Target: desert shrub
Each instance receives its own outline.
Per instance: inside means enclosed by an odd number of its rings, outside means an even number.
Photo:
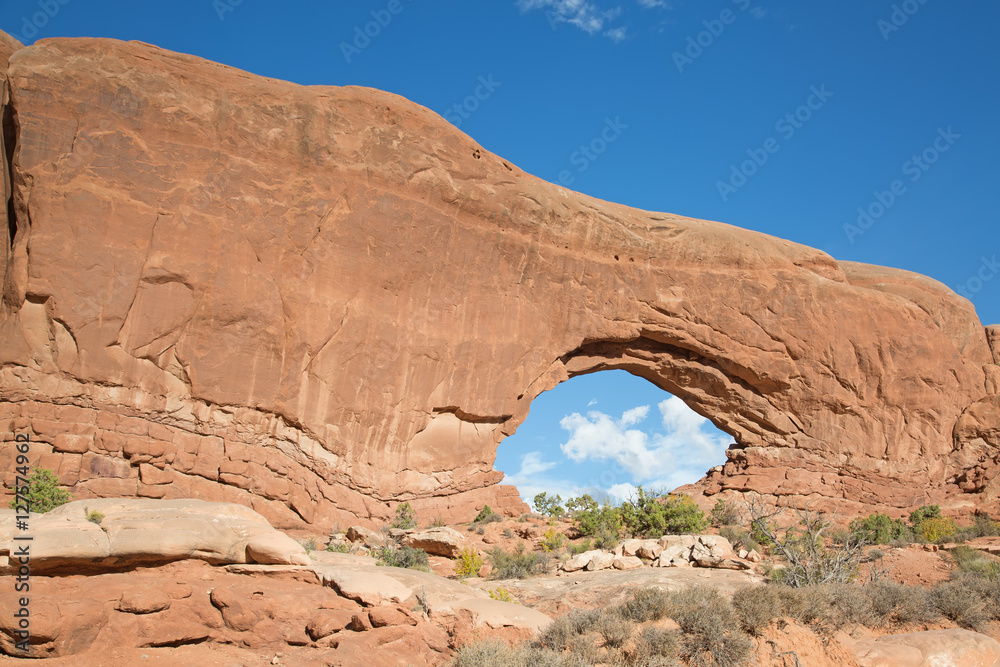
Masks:
[[[466,547],[460,552],[455,565],[455,574],[460,578],[464,578],[477,576],[484,563],[483,559],[477,551],[470,547]]]
[[[702,512],[690,497],[683,494],[670,494],[665,496],[655,492],[646,492],[640,484],[633,500],[624,502],[620,509],[621,519],[627,531],[635,537],[657,537],[667,534],[676,534],[697,533],[705,529],[709,523]]]
[[[1000,536],[1000,522],[992,520],[988,515],[982,514],[976,514],[972,516],[972,522],[970,526],[967,530],[969,534],[969,539],[973,539],[981,537]]]
[[[51,470],[40,467],[34,470],[28,479],[29,487],[27,492],[24,496],[28,502],[30,512],[39,513],[44,513],[71,501],[71,496],[69,492],[59,487],[57,476]],[[9,509],[17,509],[17,495],[9,503]]]
[[[718,499],[710,514],[711,525],[720,528],[730,526],[738,526],[743,523],[744,515],[743,509],[737,503]]]
[[[730,542],[734,549],[738,550],[742,548],[750,551],[755,550],[761,552],[761,545],[754,541],[749,530],[740,527],[731,525],[724,525],[719,528],[719,534]]]
[[[395,512],[395,517],[392,523],[392,527],[405,530],[415,528],[417,524],[415,512],[412,507],[408,502],[404,502],[396,507]]]
[[[948,555],[949,559],[957,571],[978,577],[993,580],[1000,579],[1000,562],[990,557],[978,550],[964,545],[960,545],[950,551]]]
[[[553,620],[539,636],[536,641],[536,645],[557,651],[561,651],[570,647],[576,637],[591,632],[601,615],[600,610],[588,609],[586,610],[577,610]]]
[[[669,616],[679,624],[683,633],[681,641],[681,656],[695,667],[733,667],[748,664],[754,644],[741,632],[733,607],[716,589],[702,585],[671,593],[669,597]]]
[[[675,665],[674,659],[677,655],[679,642],[678,633],[655,627],[646,627],[637,638],[631,656],[631,664],[640,665],[647,667],[665,667],[669,665]]]
[[[746,632],[754,636],[761,636],[772,620],[783,615],[783,600],[777,586],[749,586],[739,589],[733,594],[732,602],[740,627]]]
[[[308,554],[309,553],[317,549],[317,543],[315,538],[310,537],[310,538],[301,543],[301,544]],[[90,518],[88,514],[88,521]]]
[[[562,547],[565,542],[565,536],[553,528],[546,531],[540,545],[545,552],[552,552],[562,548]]]
[[[494,600],[516,604],[519,604],[512,596],[510,592],[506,588],[498,587],[497,589],[493,589],[488,591],[490,598]]]
[[[868,584],[863,588],[871,603],[874,625],[880,627],[892,625],[906,625],[912,623],[928,623],[939,617],[936,608],[929,599],[925,588],[917,586],[907,586],[887,580]]]
[[[376,549],[374,554],[376,558],[377,565],[384,566],[405,568],[429,571],[429,560],[427,552],[421,549],[405,546],[386,546]]]
[[[459,648],[450,664],[451,667],[585,667],[590,664],[580,656],[574,653],[563,655],[540,647],[524,645],[513,647],[502,640],[494,639],[476,642]]]
[[[983,577],[976,574],[965,572],[959,572],[952,576],[955,582],[976,593],[984,602],[983,613],[992,620],[1000,621],[1000,579]]]
[[[326,546],[326,551],[330,552],[339,553],[350,553],[351,545],[347,543],[337,543],[331,542]]]
[[[964,628],[978,631],[982,630],[989,619],[986,609],[986,603],[976,590],[965,585],[960,581],[951,581],[934,586],[931,590],[930,595],[932,601],[942,615]]]
[[[91,522],[99,525],[103,520],[105,518],[105,514],[101,512],[96,510],[88,511],[86,515],[87,520]]]
[[[918,531],[919,535],[926,541],[932,543],[936,543],[944,541],[953,536],[958,532],[958,527],[953,519],[944,517],[933,517],[922,521],[919,526]]]
[[[492,510],[489,505],[484,505],[484,506],[477,515],[473,522],[475,524],[486,524],[495,522],[499,522],[503,520],[502,516],[501,516]]]
[[[545,574],[549,568],[549,558],[541,553],[525,551],[523,544],[519,544],[513,551],[507,551],[499,547],[495,547],[487,554],[493,566],[493,570],[490,576],[491,579],[521,579],[536,575]]]
[[[911,512],[909,518],[910,524],[917,530],[922,522],[928,519],[941,517],[940,507],[937,505],[925,505]]]
[[[479,535],[484,535],[485,533],[485,526],[482,525],[478,525],[475,530],[475,532]]]
[[[569,551],[571,555],[577,555],[583,553],[592,549],[592,540],[588,539],[585,539],[577,543],[569,545]]]
[[[430,527],[442,527],[446,526],[446,522],[444,518],[441,517],[437,517],[430,522]]]
[[[667,615],[669,608],[669,600],[667,594],[658,588],[650,587],[635,589],[626,601],[617,607],[616,611],[622,618],[639,623],[659,620]]]
[[[827,546],[823,535],[832,525],[831,521],[820,515],[807,511],[798,511],[799,524],[781,532],[769,521],[779,510],[768,513],[756,502],[750,505],[751,523],[760,533],[772,550],[787,561],[787,566],[773,570],[771,575],[774,580],[795,587],[849,582],[858,577],[862,563],[871,562],[864,552],[865,542],[851,538],[841,545]],[[870,576],[875,579],[882,574],[882,570],[870,568]]]
[[[634,628],[634,624],[613,612],[607,612],[600,615],[593,627],[599,635],[603,638],[605,647],[619,648],[625,644],[630,638]]]
[[[561,504],[562,502],[561,496],[557,495],[553,497],[548,497],[546,492],[542,492],[534,497],[533,502],[534,507],[537,512],[546,516],[553,517],[558,517],[563,515],[565,511]]]
[[[849,528],[852,535],[856,541],[861,541],[871,544],[888,544],[900,541],[912,541],[913,533],[902,519],[893,519],[884,513],[875,513],[861,519],[857,519],[851,522]]]
[[[877,618],[872,599],[861,586],[857,585],[839,583],[827,585],[829,600],[828,614],[826,619],[829,625],[838,630],[846,626],[857,626],[861,625],[871,627],[877,625]]]

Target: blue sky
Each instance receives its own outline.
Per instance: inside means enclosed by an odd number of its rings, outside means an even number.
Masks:
[[[259,0],[212,0],[103,4],[86,0],[3,0],[0,27],[26,41],[55,36],[96,36],[138,40],[205,57],[259,74],[308,84],[363,85],[395,92],[439,112],[488,149],[543,178],[601,198],[642,208],[728,222],[822,249],[837,258],[904,268],[934,277],[970,299],[985,323],[1000,323],[1000,234],[997,223],[1000,81],[1000,4],[966,0],[845,1],[836,3],[723,0],[699,3],[661,0],[400,0],[266,3]],[[612,465],[599,448],[580,445],[588,421],[609,440],[620,436],[641,458],[641,445],[665,458],[678,429],[694,438],[667,404],[667,424],[660,406],[669,396],[638,380],[626,382],[602,374],[574,380],[539,398],[523,428],[500,446],[497,466],[528,486],[548,483],[554,490],[584,487]],[[692,480],[722,458],[691,457],[678,464]],[[619,460],[622,471],[600,489],[644,481]],[[662,470],[656,481],[673,483],[678,477]]]

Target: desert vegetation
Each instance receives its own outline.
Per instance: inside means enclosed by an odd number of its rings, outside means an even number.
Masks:
[[[1000,524],[985,515],[972,516],[967,523],[945,518],[937,506],[921,507],[902,519],[876,513],[837,527],[836,518],[809,511],[783,512],[754,501],[741,505],[720,501],[707,516],[685,497],[641,492],[635,500],[619,507],[600,505],[591,498],[536,498],[536,505],[548,519],[570,520],[576,541],[558,544],[552,527],[538,540],[538,551],[495,549],[489,554],[497,580],[546,573],[545,560],[585,551],[599,543],[610,544],[624,537],[701,531],[711,525],[737,548],[761,550],[767,583],[744,586],[728,597],[707,584],[670,592],[654,588],[636,588],[620,603],[601,609],[578,609],[558,618],[533,640],[514,647],[502,641],[483,640],[460,648],[451,664],[502,667],[521,665],[574,666],[578,665],[734,667],[753,664],[757,650],[775,624],[794,622],[806,626],[822,638],[863,627],[880,634],[952,626],[981,631],[1000,618],[1000,559],[968,546],[948,545],[946,559],[951,566],[950,578],[929,587],[899,584],[890,578],[884,549],[915,543],[928,545],[1000,534]]]

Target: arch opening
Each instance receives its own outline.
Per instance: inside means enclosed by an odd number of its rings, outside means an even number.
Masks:
[[[618,368],[581,371],[533,399],[529,415],[514,433],[500,443],[494,468],[505,475],[503,483],[515,485],[523,499],[530,504],[537,493],[557,494],[565,498],[586,494],[617,503],[633,496],[638,485],[667,491],[700,480],[710,468],[726,463],[726,450],[733,445],[734,437],[719,428],[676,395],[665,391],[650,379],[630,370]]]

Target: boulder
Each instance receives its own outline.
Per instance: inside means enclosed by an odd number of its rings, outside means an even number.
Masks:
[[[329,575],[333,586],[339,594],[366,606],[376,606],[386,603],[400,603],[406,600],[413,594],[412,590],[393,577],[373,572],[364,572],[349,570],[335,570]]]
[[[592,558],[591,558],[585,567],[585,571],[596,571],[610,568],[613,565],[615,558],[614,554],[601,551]]]
[[[649,560],[653,560],[658,558],[663,549],[663,548],[657,541],[644,541],[636,552],[636,556]]]
[[[566,561],[561,565],[561,569],[566,572],[573,572],[582,570],[598,555],[604,553],[600,550],[590,550],[572,557]]]
[[[640,568],[644,566],[643,562],[639,557],[633,556],[618,556],[620,557],[615,557],[612,564],[613,568],[620,570],[627,570]]]
[[[462,549],[466,547],[466,539],[457,531],[448,527],[437,527],[429,529],[409,532],[402,537],[402,545],[424,550],[429,554],[452,558],[457,558]]]
[[[377,549],[388,545],[391,541],[389,537],[364,527],[358,526],[353,526],[348,529],[346,536],[351,543],[359,543],[369,549]]]

